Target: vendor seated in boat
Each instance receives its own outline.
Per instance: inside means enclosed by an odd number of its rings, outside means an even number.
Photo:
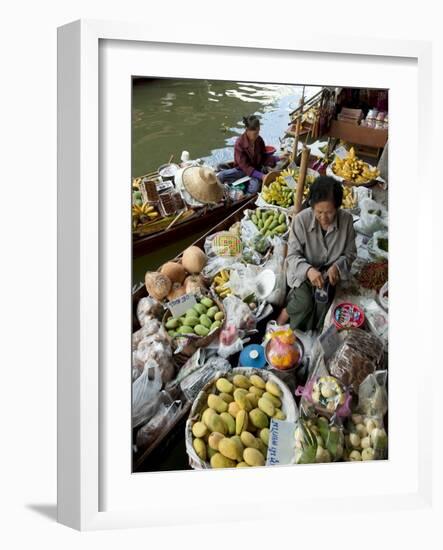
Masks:
[[[254,115],[242,118],[245,128],[244,133],[236,139],[234,150],[234,167],[220,171],[217,175],[220,181],[225,184],[232,183],[246,176],[251,177],[247,184],[247,193],[254,194],[260,190],[262,181],[264,174],[265,167],[274,167],[276,163],[280,158],[266,151],[266,147],[263,138],[259,135],[260,129],[260,122],[258,117]]]
[[[336,287],[339,282],[348,278],[351,266],[357,255],[352,215],[341,208],[343,196],[342,184],[329,176],[319,176],[311,186],[306,207],[294,217],[290,230],[287,258],[287,283],[291,290],[288,294],[286,308],[282,310],[277,320],[277,324],[284,324],[289,320],[291,328],[306,331],[311,330],[321,332],[325,317],[334,297]]]

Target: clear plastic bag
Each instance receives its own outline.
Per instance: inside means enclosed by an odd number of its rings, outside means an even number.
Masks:
[[[226,318],[225,326],[232,325],[239,329],[247,331],[253,331],[256,327],[256,320],[255,316],[247,304],[235,296],[230,295],[223,300],[223,306],[225,310],[225,320]]]
[[[388,450],[388,439],[386,431],[383,424],[383,417],[378,415],[369,415],[359,412],[352,414],[345,426],[345,450],[344,461],[378,460],[387,458]]]
[[[389,258],[388,249],[388,232],[384,230],[382,231],[376,231],[368,243],[368,248],[371,255],[376,259],[386,260]],[[386,249],[385,251],[384,246]]]
[[[303,412],[306,416],[313,416],[319,414],[332,418],[342,418],[348,416],[351,412],[350,405],[351,397],[351,391],[334,376],[332,376],[326,365],[323,352],[318,350],[315,360],[314,365],[309,375],[305,386],[299,386],[296,390],[295,395],[301,396],[300,407]]]
[[[144,297],[138,302],[136,315],[141,327],[142,327],[149,321],[153,319],[160,319],[163,311],[163,307],[160,302],[151,297]]]
[[[341,460],[344,452],[345,438],[343,428],[341,424],[323,416],[313,415],[314,416],[299,418],[295,432],[295,464],[322,463],[327,463]]]
[[[360,207],[361,211],[360,218],[354,225],[355,230],[366,235],[371,236],[377,231],[386,229],[388,222],[388,215],[387,211],[383,205],[369,198],[367,199],[363,199],[360,203]]]
[[[283,305],[286,297],[286,263],[287,245],[279,238],[272,239],[273,253],[271,259],[264,265],[264,269],[270,269],[276,274],[276,283],[273,291],[266,299],[267,302],[271,304],[279,307]]]
[[[386,388],[387,378],[387,370],[380,370],[367,376],[360,386],[358,395],[359,399],[358,406],[359,411],[369,416],[377,416],[383,418],[388,409],[388,397]]]
[[[147,421],[155,412],[157,408],[159,395],[162,384],[161,375],[161,370],[156,362],[151,360],[146,362],[142,374],[133,382],[132,389],[132,423],[134,428]]]
[[[157,333],[163,330],[161,322],[158,319],[149,317],[143,317],[144,324],[142,325],[140,329],[132,334],[132,349],[135,350],[137,349],[141,341],[147,338],[152,335]]]
[[[379,338],[360,329],[351,329],[340,333],[344,341],[331,358],[329,362],[328,367],[330,374],[334,376],[341,381],[344,386],[350,387],[357,395],[359,386],[368,375],[374,372],[381,364],[384,350],[382,341]]]
[[[177,400],[169,404],[161,404],[155,415],[142,428],[138,430],[136,437],[136,452],[138,452],[148,448],[158,439],[170,430],[171,426],[177,418],[182,412],[183,405],[181,401]]]

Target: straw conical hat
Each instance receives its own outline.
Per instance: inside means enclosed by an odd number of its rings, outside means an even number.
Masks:
[[[214,171],[206,167],[194,167],[192,166],[185,169],[182,174],[182,180],[185,190],[195,199],[203,203],[217,203],[221,201],[224,195],[224,187],[216,176]]]

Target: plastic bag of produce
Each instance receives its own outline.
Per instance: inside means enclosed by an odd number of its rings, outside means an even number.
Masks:
[[[300,417],[295,432],[295,464],[326,463],[341,460],[344,452],[345,440],[344,431],[342,425],[323,416],[314,415],[310,417]]]
[[[384,230],[382,231],[376,231],[368,243],[368,247],[370,254],[376,258],[381,260],[383,259],[388,260],[389,255],[388,252],[388,232]]]
[[[306,416],[312,416],[321,414],[330,418],[340,418],[348,416],[351,412],[350,406],[351,396],[351,392],[334,376],[328,371],[322,351],[318,351],[313,367],[309,375],[305,386],[299,386],[296,390],[295,395],[301,396],[300,407],[303,412]]]
[[[133,382],[132,389],[132,423],[134,428],[147,421],[156,411],[158,404],[159,395],[162,384],[162,373],[160,368],[156,361],[150,360],[145,363],[143,373]]]
[[[162,314],[163,310],[162,304],[153,298],[148,296],[143,298],[138,302],[137,307],[136,315],[141,327],[142,327],[150,321],[154,319],[160,319]]]
[[[388,213],[384,206],[371,199],[367,198],[362,200],[360,204],[361,211],[360,218],[354,225],[355,230],[366,235],[371,236],[377,231],[386,229],[388,222]]]
[[[170,430],[171,426],[181,413],[183,408],[183,404],[179,399],[168,404],[162,403],[156,413],[143,427],[138,430],[136,437],[136,445],[135,452],[139,452],[145,450],[166,433]]]
[[[357,412],[350,417],[345,427],[345,453],[343,457],[345,461],[355,461],[378,460],[387,458],[388,450],[388,439],[386,431],[383,424],[382,416],[375,415],[375,416]]]
[[[375,371],[382,363],[384,349],[383,343],[379,338],[360,329],[350,329],[346,331],[341,331],[340,335],[344,342],[341,345],[330,359],[328,365],[328,369],[331,375],[336,377],[345,387],[350,387],[356,395],[360,385],[367,376]]]
[[[270,335],[269,341],[266,347],[267,355],[267,359],[273,367],[284,370],[294,367],[300,361],[300,354],[298,349],[295,345],[296,337],[293,331],[290,328],[285,330],[279,330],[273,331]]]
[[[274,290],[266,299],[267,302],[276,306],[282,306],[284,303],[286,295],[286,263],[287,245],[280,239],[272,238],[273,252],[271,259],[264,265],[264,269],[270,269],[276,274],[276,281]]]
[[[386,388],[387,378],[387,370],[380,370],[367,376],[360,386],[358,395],[359,399],[358,406],[359,411],[369,416],[377,416],[383,418],[388,409],[388,397]]]

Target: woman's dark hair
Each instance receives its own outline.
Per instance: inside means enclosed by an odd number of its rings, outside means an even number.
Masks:
[[[307,202],[307,206],[313,207],[316,203],[327,201],[333,203],[337,209],[341,206],[343,198],[343,187],[339,181],[329,176],[319,176],[312,184],[310,187],[309,194]]]
[[[260,127],[260,120],[258,116],[254,115],[249,115],[251,116],[243,117],[243,122],[245,126],[246,130],[258,130]]]

